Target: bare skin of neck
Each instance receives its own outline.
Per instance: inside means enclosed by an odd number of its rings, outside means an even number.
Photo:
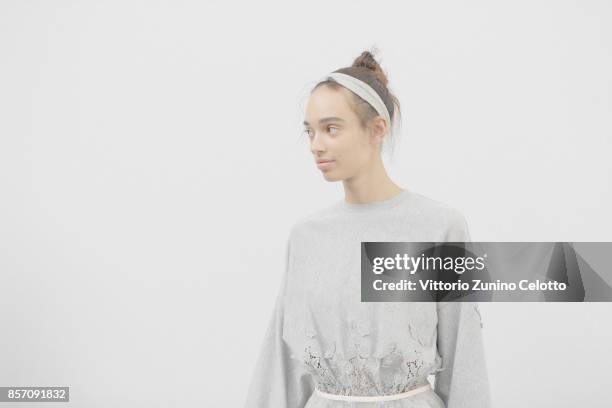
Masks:
[[[370,166],[364,167],[358,174],[353,177],[343,180],[343,185],[345,193],[345,201],[349,203],[369,203],[388,200],[401,193],[404,189],[392,181],[388,175],[381,158],[378,154]]]

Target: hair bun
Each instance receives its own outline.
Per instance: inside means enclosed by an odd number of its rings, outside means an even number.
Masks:
[[[353,62],[352,67],[361,68],[365,68],[371,71],[383,85],[387,86],[388,80],[386,75],[375,58],[371,51],[366,50],[361,53]]]

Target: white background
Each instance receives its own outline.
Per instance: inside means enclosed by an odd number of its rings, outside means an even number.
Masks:
[[[608,1],[386,2],[190,2],[175,1],[1,1],[0,15],[0,386],[70,385],[71,407],[241,406],[279,285],[288,230],[298,218],[344,197],[341,183],[327,183],[313,163],[301,126],[308,90],[321,75],[347,65],[364,50],[377,45],[379,58],[402,105],[402,135],[388,170],[395,183],[458,208],[467,218],[474,241],[612,241],[612,163],[612,5]],[[611,349],[610,303],[574,304],[482,304],[486,346],[495,407],[566,407],[609,404]]]

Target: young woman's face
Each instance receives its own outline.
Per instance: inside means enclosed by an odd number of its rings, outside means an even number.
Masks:
[[[310,149],[314,157],[314,163],[322,173],[326,180],[330,181],[345,180],[353,177],[366,170],[376,157],[377,151],[367,130],[361,128],[358,116],[349,106],[350,91],[344,89],[334,90],[322,85],[311,93],[305,113],[304,127],[310,142]],[[316,163],[325,159],[326,163]]]

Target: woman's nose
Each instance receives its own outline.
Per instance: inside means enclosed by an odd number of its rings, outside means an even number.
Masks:
[[[321,140],[321,138],[315,135],[311,140],[310,144],[310,148],[312,153],[320,152],[325,150],[324,145]]]

